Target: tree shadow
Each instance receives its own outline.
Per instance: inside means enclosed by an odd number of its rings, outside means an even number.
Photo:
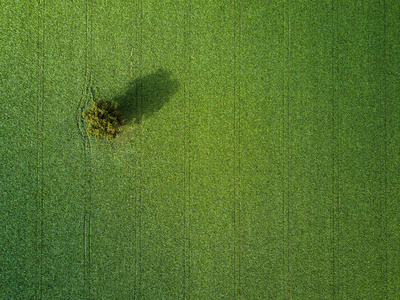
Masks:
[[[177,80],[171,78],[172,73],[160,68],[157,72],[147,75],[138,78],[129,83],[129,85],[125,93],[114,98],[113,102],[117,104],[118,109],[122,112],[124,116],[125,124],[129,124],[134,121],[138,123],[142,121],[143,116],[151,116],[162,108],[164,104],[168,102],[171,96],[176,93],[179,87],[179,84]]]

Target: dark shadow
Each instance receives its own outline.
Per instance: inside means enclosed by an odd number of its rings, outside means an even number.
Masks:
[[[160,68],[157,72],[133,80],[129,85],[125,93],[112,99],[124,116],[125,124],[129,124],[133,121],[138,123],[142,121],[143,116],[150,116],[161,109],[165,103],[167,103],[172,95],[176,93],[179,87],[179,82],[175,79],[171,79],[171,73]]]

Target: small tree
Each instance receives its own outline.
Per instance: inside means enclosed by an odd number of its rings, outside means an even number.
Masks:
[[[95,136],[97,138],[106,138],[110,140],[114,139],[120,131],[119,128],[123,123],[123,116],[121,112],[116,109],[115,105],[108,101],[104,101],[100,99],[98,101],[92,102],[91,106],[84,112],[82,114],[83,118],[89,123],[87,130],[87,134]]]

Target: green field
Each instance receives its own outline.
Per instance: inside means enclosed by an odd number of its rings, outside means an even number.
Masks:
[[[2,0],[0,4],[0,99],[2,107],[0,141],[0,299],[336,299],[400,299],[400,2],[395,0],[276,0],[163,0],[99,1]],[[114,142],[86,137],[81,113],[97,98],[114,101],[125,114],[128,123]]]

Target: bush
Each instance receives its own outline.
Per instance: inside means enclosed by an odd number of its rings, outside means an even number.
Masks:
[[[97,101],[92,103],[90,107],[86,111],[82,113],[83,118],[89,123],[87,130],[87,134],[95,136],[97,138],[106,138],[110,140],[115,139],[120,131],[120,126],[123,125],[123,116],[121,112],[109,101],[104,101],[100,99]]]

